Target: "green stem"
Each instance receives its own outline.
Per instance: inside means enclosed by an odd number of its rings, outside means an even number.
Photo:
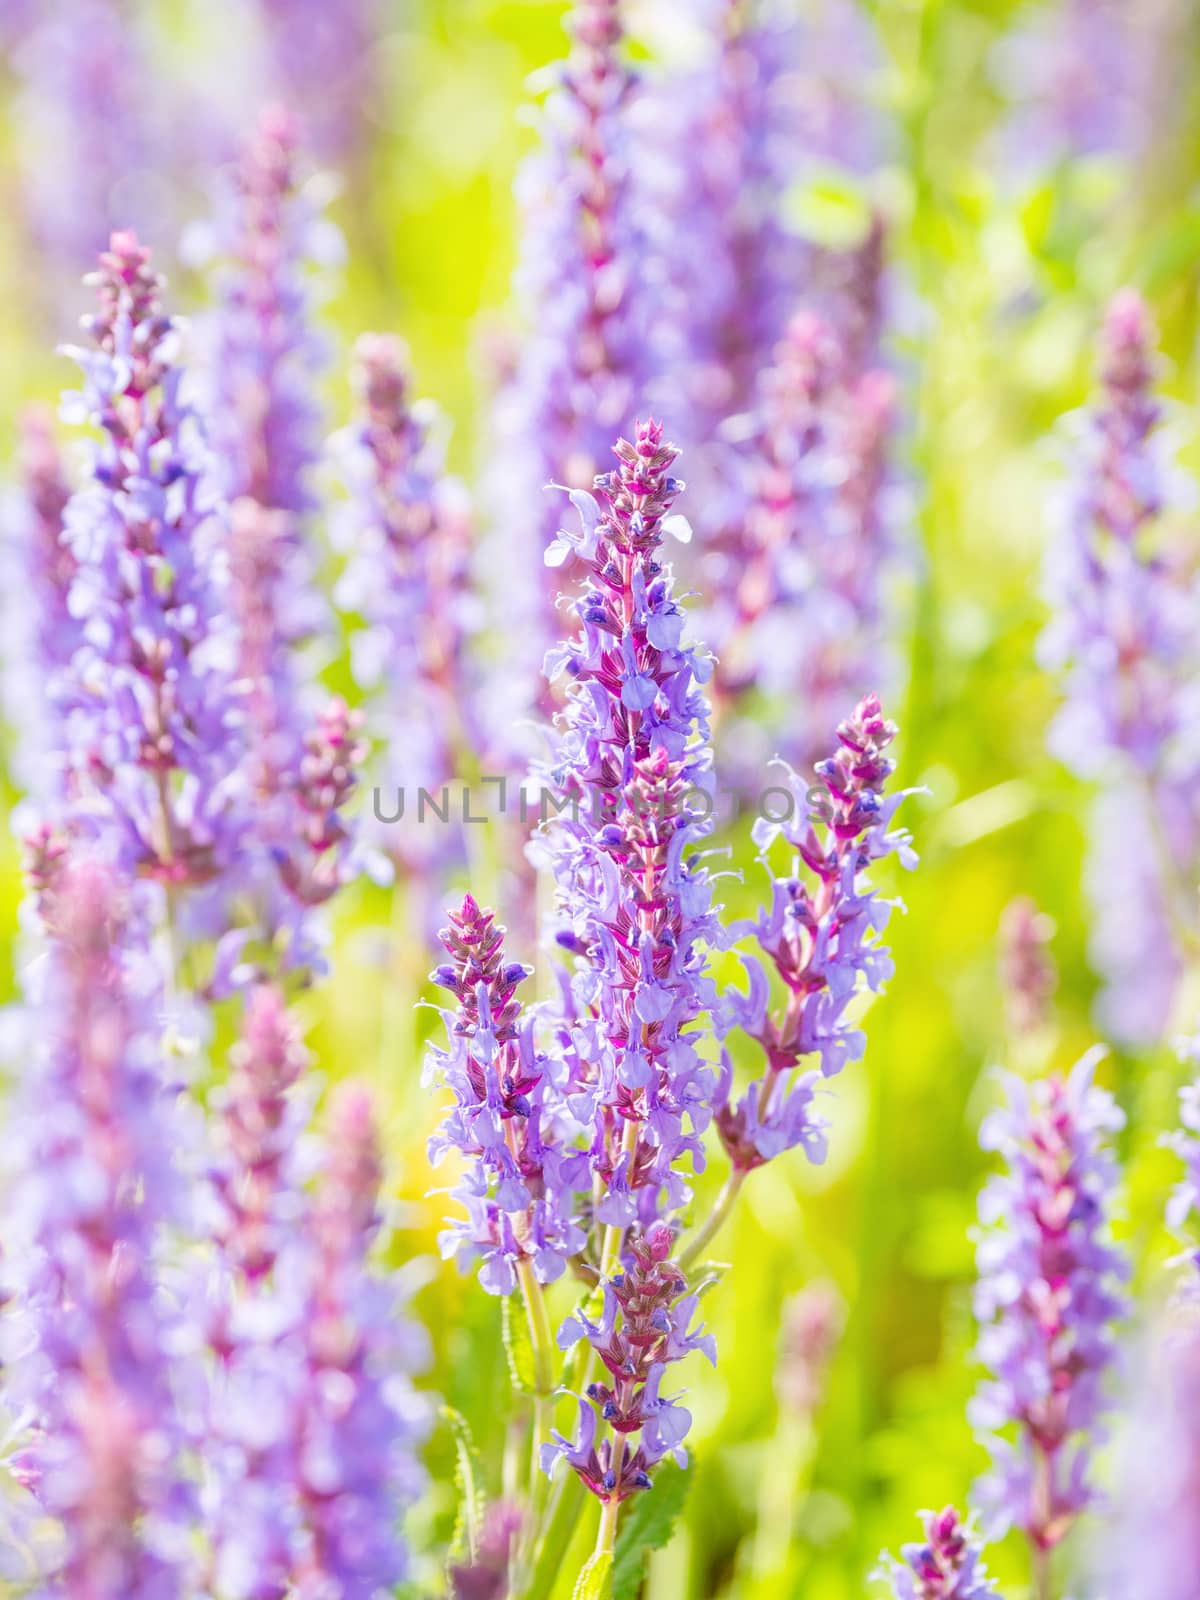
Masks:
[[[721,1229],[730,1214],[747,1175],[744,1170],[734,1168],[727,1179],[709,1215],[677,1258],[680,1267],[685,1271],[692,1265]]]
[[[615,1489],[610,1498],[602,1503],[601,1514],[596,1549],[596,1557],[601,1557],[606,1553],[613,1554],[615,1550],[620,1501]],[[623,1464],[624,1448],[624,1441],[622,1437],[618,1442],[614,1457],[614,1468],[619,1481]]]

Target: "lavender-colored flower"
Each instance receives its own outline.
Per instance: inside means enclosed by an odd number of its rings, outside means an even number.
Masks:
[[[803,311],[793,317],[759,383],[741,443],[728,455],[726,478],[741,489],[727,520],[706,543],[705,587],[713,596],[702,623],[719,656],[714,691],[725,758],[758,774],[774,749],[798,764],[810,764],[841,708],[859,699],[873,683],[893,676],[886,645],[893,620],[890,598],[898,557],[888,456],[895,409],[895,382],[873,355],[872,313],[848,294],[842,322]],[[754,716],[738,715],[753,692]]]
[[[112,229],[133,220],[144,229],[162,227],[165,188],[155,174],[161,80],[152,69],[145,38],[131,7],[119,0],[47,0],[14,56],[18,85],[14,108],[21,160],[23,197],[41,263],[49,264],[61,290],[73,282],[81,264],[102,249]]]
[[[627,1266],[603,1281],[603,1311],[596,1323],[581,1311],[564,1323],[557,1338],[563,1349],[585,1337],[600,1357],[612,1382],[592,1382],[580,1405],[578,1432],[572,1440],[558,1434],[541,1448],[542,1468],[551,1475],[560,1457],[566,1460],[590,1492],[603,1502],[619,1503],[636,1491],[650,1486],[650,1469],[667,1454],[686,1465],[685,1438],[691,1423],[691,1412],[660,1391],[670,1365],[697,1349],[715,1365],[716,1341],[701,1328],[692,1329],[699,1299],[689,1291],[686,1276],[670,1258],[674,1238],[669,1225],[656,1223],[630,1240]],[[596,1444],[597,1426],[603,1420],[612,1430]]]
[[[504,929],[468,895],[440,936],[451,961],[433,972],[433,980],[455,994],[457,1009],[446,1014],[450,1048],[431,1052],[427,1077],[452,1089],[456,1102],[430,1143],[430,1158],[436,1165],[448,1150],[457,1150],[471,1163],[455,1192],[468,1209],[468,1219],[454,1224],[442,1237],[443,1253],[466,1263],[481,1256],[480,1281],[489,1293],[510,1294],[517,1285],[516,1266],[527,1259],[538,1282],[550,1282],[562,1275],[567,1259],[582,1250],[586,1237],[571,1216],[575,1194],[590,1189],[591,1175],[586,1153],[563,1148],[552,1091],[550,1062],[535,1048],[532,1015],[524,1015],[515,991],[533,969],[504,959]]]
[[[687,1197],[680,1158],[702,1164],[700,1136],[710,1120],[714,1073],[699,1053],[693,1028],[711,1014],[714,998],[705,949],[719,938],[707,872],[686,853],[711,830],[707,705],[700,686],[709,673],[709,660],[683,641],[684,618],[660,553],[663,540],[681,521],[671,508],[680,485],[670,472],[676,457],[659,423],[647,422],[615,446],[617,469],[595,480],[596,496],[575,492],[583,532],[568,537],[589,576],[575,604],[581,632],[547,659],[547,671],[570,685],[554,754],[541,776],[560,813],[536,847],[558,884],[561,947],[578,957],[558,1043],[568,1077],[562,1091],[570,1115],[590,1130],[590,1161],[599,1186],[598,1221],[617,1230],[637,1220],[647,1228],[663,1203],[674,1209]]]
[[[11,1270],[19,1354],[6,1376],[10,1400],[24,1411],[32,1430],[12,1460],[18,1475],[63,1532],[54,1592],[161,1600],[183,1593],[181,1430],[171,1390],[172,1329],[156,1283],[155,1257],[162,1228],[181,1213],[172,1156],[176,1136],[158,1040],[157,992],[131,890],[108,866],[87,860],[62,860],[43,898],[49,936],[49,953],[37,967],[35,1003],[42,1024],[18,1126],[21,1160],[7,1215],[18,1243]]]
[[[297,1459],[301,1511],[306,1537],[298,1572],[298,1591],[304,1595],[338,1594],[349,1600],[368,1600],[405,1579],[408,1553],[397,1527],[400,1512],[415,1498],[424,1480],[414,1452],[424,1430],[424,1412],[407,1378],[424,1354],[416,1329],[401,1317],[394,1285],[368,1268],[367,1253],[378,1223],[377,1201],[382,1169],[371,1095],[358,1083],[339,1084],[330,1112],[329,1147],[323,1182],[308,1222],[312,1238],[307,1299],[301,1326],[306,1360],[306,1385],[299,1416]]]
[[[1048,948],[1055,932],[1055,923],[1027,896],[1017,896],[1006,906],[1000,920],[1000,972],[1009,1031],[1015,1037],[1026,1036],[1044,1027],[1051,1018],[1058,977],[1057,968]]]
[[[939,1513],[921,1512],[920,1517],[925,1533],[925,1541],[905,1546],[902,1551],[903,1565],[886,1556],[877,1576],[889,1583],[894,1600],[987,1600],[998,1593],[983,1567],[980,1546],[953,1507],[948,1507]]]
[[[647,253],[632,180],[639,154],[627,116],[635,79],[625,59],[620,0],[576,0],[569,15],[571,54],[555,74],[538,122],[542,142],[518,178],[522,247],[515,287],[526,328],[514,370],[497,400],[489,503],[496,507],[495,525],[484,549],[487,578],[500,571],[505,583],[488,585],[507,646],[506,672],[497,686],[506,703],[493,714],[502,727],[527,710],[540,688],[537,678],[543,652],[553,639],[558,565],[570,557],[571,546],[555,539],[558,511],[543,489],[550,483],[583,489],[602,468],[613,436],[628,424],[647,375],[648,320],[641,264]],[[525,676],[519,681],[510,666],[515,644],[520,646]],[[529,587],[515,593],[512,573],[527,573]],[[546,572],[540,560],[548,546],[556,552],[554,566]]]
[[[1106,1407],[1104,1385],[1117,1357],[1115,1325],[1125,1309],[1121,1286],[1128,1273],[1125,1258],[1111,1243],[1109,1228],[1119,1170],[1108,1139],[1124,1122],[1111,1096],[1092,1082],[1098,1052],[1085,1056],[1067,1077],[1056,1076],[1033,1085],[1008,1077],[1008,1104],[985,1119],[980,1142],[1004,1156],[1006,1171],[988,1181],[980,1200],[979,1282],[975,1308],[982,1329],[977,1354],[991,1374],[972,1403],[972,1422],[987,1434],[994,1467],[978,1488],[989,1526],[998,1534],[1014,1524],[1025,1533],[1039,1562],[1062,1540],[1080,1513],[1096,1500],[1088,1469]]]
[[[177,329],[160,305],[162,282],[133,234],[115,234],[95,273],[100,309],[83,321],[90,345],[71,351],[84,371],[84,391],[63,403],[72,420],[92,422],[101,432],[89,481],[66,508],[67,538],[77,565],[69,602],[84,634],[67,685],[69,757],[78,826],[99,835],[122,868],[176,887],[219,883],[235,862],[245,872],[239,699],[233,676],[232,645],[221,609],[217,561],[220,530],[205,497],[206,462],[195,415],[181,397]]]
[[[1174,1191],[1167,1208],[1166,1219],[1172,1230],[1181,1234],[1193,1224],[1200,1209],[1200,1081],[1194,1081],[1181,1089],[1179,1114],[1181,1126],[1179,1130],[1165,1136],[1164,1141],[1185,1163],[1185,1175]],[[1200,1033],[1180,1042],[1179,1053],[1182,1061],[1194,1070],[1200,1062]],[[1196,1268],[1200,1270],[1200,1245],[1189,1235],[1189,1257]],[[1185,1286],[1185,1294],[1195,1294],[1200,1288],[1200,1278]]]
[[[716,1110],[717,1129],[736,1169],[744,1172],[799,1144],[818,1162],[825,1154],[824,1122],[812,1108],[817,1084],[862,1055],[866,1036],[845,1017],[850,1002],[863,986],[877,992],[893,971],[889,953],[878,941],[893,906],[880,898],[863,875],[872,862],[895,853],[906,868],[916,864],[907,832],[890,829],[895,810],[909,791],[882,794],[895,765],[885,753],[896,733],[872,694],[838,728],[839,750],[817,766],[820,791],[807,790],[794,773],[789,776],[787,820],[755,823],[754,838],[765,852],[781,834],[797,853],[789,876],[772,878],[772,904],[750,931],[786,988],[788,999],[780,1016],[771,1014],[767,970],[757,955],[742,956],[750,982],[748,995],[732,995],[723,1006],[723,1031],[739,1028],[759,1043],[766,1058],[766,1074],[734,1101],[732,1064],[725,1054]],[[817,1056],[820,1070],[796,1071],[808,1056]],[[810,888],[800,877],[802,865],[815,880]]]
[[[1165,1324],[1153,1325],[1137,1351],[1139,1375],[1121,1452],[1113,1528],[1102,1544],[1093,1572],[1094,1592],[1105,1600],[1136,1594],[1139,1600],[1183,1600],[1200,1591],[1200,1520],[1196,1514],[1200,1499],[1200,1328],[1194,1303],[1179,1308]]]
[[[377,33],[372,0],[341,0],[333,7],[320,0],[255,0],[265,34],[268,63],[267,72],[277,92],[287,103],[305,107],[317,150],[327,159],[348,160],[365,141],[368,124],[366,110],[373,87],[373,49]]]
[[[452,1600],[503,1600],[508,1590],[510,1565],[514,1547],[524,1519],[520,1507],[500,1500],[489,1506],[485,1512],[474,1559],[469,1562],[453,1562],[449,1568]]]
[[[375,776],[382,795],[376,814],[390,819],[371,839],[409,869],[427,866],[443,828],[399,828],[394,796],[416,797],[422,787],[435,797],[458,769],[464,745],[474,738],[465,668],[467,640],[477,624],[466,580],[471,531],[470,504],[464,487],[445,470],[445,430],[429,402],[412,402],[408,355],[399,339],[367,334],[355,345],[354,382],[358,416],[335,442],[351,497],[337,531],[349,559],[338,589],[338,602],[367,624],[352,635],[352,664],[357,682],[369,699],[372,731],[377,733],[382,762]]]
[[[56,687],[69,667],[81,633],[69,607],[69,592],[78,563],[63,539],[64,515],[72,491],[48,419],[39,411],[30,411],[22,420],[19,458],[20,478],[4,508],[7,568],[11,575],[4,607],[4,706],[7,719],[18,732],[13,767],[24,788],[44,806],[63,796],[63,728],[54,708]]]
[[[1094,908],[1093,957],[1111,986],[1103,1002],[1106,1025],[1125,1039],[1149,1038],[1160,1032],[1168,1016],[1179,970],[1181,930],[1193,920],[1194,865],[1200,855],[1200,814],[1194,797],[1200,753],[1196,748],[1192,702],[1200,672],[1194,622],[1199,591],[1185,556],[1173,548],[1169,514],[1184,494],[1168,467],[1151,386],[1153,332],[1145,306],[1133,291],[1124,291],[1109,306],[1102,343],[1100,400],[1085,420],[1077,475],[1047,567],[1047,591],[1054,613],[1042,641],[1042,660],[1063,675],[1065,702],[1052,731],[1052,748],[1075,772],[1102,784],[1090,832],[1088,880]]]
[[[776,1387],[781,1407],[794,1416],[811,1419],[824,1399],[829,1367],[842,1335],[845,1321],[845,1305],[833,1284],[818,1281],[808,1285],[788,1300],[783,1308],[781,1349],[776,1374]]]

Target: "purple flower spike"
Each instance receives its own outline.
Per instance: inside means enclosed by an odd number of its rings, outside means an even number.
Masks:
[[[134,916],[130,890],[110,869],[94,861],[63,861],[43,899],[50,944],[35,999],[43,1024],[37,1056],[31,1067],[21,1127],[22,1171],[9,1209],[8,1243],[16,1246],[5,1272],[13,1289],[22,1353],[6,1373],[7,1398],[33,1422],[31,1434],[12,1459],[16,1473],[63,1532],[55,1593],[167,1600],[183,1593],[180,1461],[185,1442],[172,1397],[168,1356],[175,1336],[155,1280],[155,1257],[163,1225],[181,1218],[172,1164],[178,1136],[157,1045],[157,995],[149,985],[144,933]]]
[[[1058,974],[1048,946],[1054,935],[1056,925],[1028,896],[1019,896],[1010,902],[1002,914],[1000,926],[1001,952],[1001,974],[1009,1031],[1017,1038],[1031,1034],[1046,1026],[1051,1019]]]
[[[713,1337],[692,1326],[697,1304],[683,1272],[669,1259],[673,1244],[672,1229],[659,1222],[630,1241],[628,1267],[604,1282],[603,1314],[596,1324],[580,1312],[560,1329],[559,1344],[565,1348],[585,1337],[601,1358],[611,1381],[592,1382],[581,1402],[580,1436],[574,1443],[556,1434],[554,1442],[542,1446],[542,1468],[551,1475],[560,1456],[567,1460],[589,1491],[602,1501],[621,1500],[650,1484],[650,1469],[667,1454],[686,1465],[687,1456],[682,1442],[691,1426],[690,1412],[660,1391],[669,1365],[698,1349],[715,1365],[716,1349]],[[612,1432],[595,1445],[597,1419],[607,1422]]]
[[[297,1572],[298,1593],[369,1600],[407,1577],[407,1550],[397,1530],[398,1514],[414,1499],[423,1481],[414,1450],[424,1428],[424,1412],[409,1388],[407,1375],[421,1354],[413,1327],[399,1319],[396,1297],[385,1279],[370,1272],[366,1258],[377,1225],[381,1159],[372,1101],[364,1086],[348,1081],[337,1086],[330,1112],[329,1151],[321,1189],[309,1222],[312,1236],[308,1296],[302,1320],[307,1372],[299,1416],[297,1464],[302,1519],[306,1530]]]
[[[1013,1525],[1024,1531],[1040,1560],[1063,1539],[1080,1513],[1096,1500],[1088,1468],[1105,1410],[1104,1383],[1117,1358],[1116,1324],[1126,1310],[1121,1288],[1129,1270],[1108,1234],[1119,1171],[1108,1140],[1124,1121],[1111,1096],[1092,1083],[1097,1053],[1084,1057],[1069,1075],[1033,1084],[1008,1077],[1009,1104],[986,1119],[980,1142],[1003,1155],[1007,1170],[987,1183],[980,1200],[979,1282],[975,1310],[982,1328],[977,1354],[991,1374],[972,1403],[971,1421],[987,1434],[995,1465],[978,1489],[989,1527],[998,1536]]]
[[[787,990],[787,1002],[780,1016],[770,1013],[767,974],[758,956],[743,956],[750,982],[749,994],[727,999],[721,1020],[726,1033],[736,1026],[758,1042],[766,1058],[767,1074],[734,1103],[732,1096],[732,1068],[726,1058],[716,1113],[717,1128],[737,1170],[746,1171],[799,1144],[818,1162],[825,1156],[824,1121],[812,1110],[816,1085],[862,1055],[866,1038],[846,1020],[845,1011],[862,986],[877,992],[893,971],[888,950],[877,941],[893,908],[870,887],[863,874],[872,863],[895,853],[906,868],[916,864],[907,832],[890,828],[896,808],[910,791],[882,793],[895,765],[885,753],[895,736],[895,727],[883,717],[878,698],[870,694],[838,728],[839,751],[816,767],[822,786],[815,794],[791,774],[788,819],[755,824],[755,840],[765,852],[781,834],[796,852],[791,876],[773,879],[771,905],[751,931]],[[806,1056],[817,1056],[820,1069],[792,1075]],[[800,879],[802,867],[814,878],[811,887]]]
[[[490,571],[503,573],[504,584],[488,586],[511,660],[514,641],[523,645],[526,674],[513,691],[507,681],[501,690],[517,704],[495,714],[509,720],[525,712],[540,691],[537,676],[543,655],[555,636],[555,606],[560,586],[555,567],[571,553],[558,530],[559,512],[549,484],[583,490],[602,469],[614,435],[628,426],[649,367],[649,310],[639,265],[647,254],[634,181],[640,155],[627,114],[636,82],[625,58],[620,0],[576,0],[569,13],[570,55],[557,72],[538,121],[543,141],[517,180],[524,221],[515,289],[527,330],[518,359],[499,396],[495,420],[496,445],[489,497],[499,514],[489,547]],[[513,572],[528,576],[513,617]],[[548,548],[554,551],[553,566],[541,564]]]
[[[1182,947],[1195,933],[1194,885],[1200,853],[1200,809],[1196,803],[1195,688],[1200,672],[1194,620],[1200,592],[1189,551],[1175,537],[1173,520],[1188,503],[1180,478],[1170,470],[1152,387],[1154,329],[1139,295],[1125,290],[1110,303],[1101,344],[1101,395],[1083,420],[1077,448],[1080,459],[1059,530],[1049,553],[1045,588],[1054,613],[1040,645],[1044,663],[1062,674],[1064,703],[1050,735],[1054,752],[1077,774],[1100,784],[1090,830],[1086,887],[1093,905],[1092,956],[1108,985],[1101,1002],[1105,1025],[1122,1039],[1138,1042],[1158,1037],[1168,1021],[1183,962]]]
[[[470,689],[465,672],[466,644],[477,624],[466,579],[471,533],[470,501],[463,486],[445,472],[445,430],[430,403],[413,401],[407,351],[401,341],[384,335],[365,335],[356,343],[353,379],[357,405],[355,422],[335,440],[350,498],[337,532],[349,559],[338,589],[338,603],[366,623],[351,636],[351,660],[356,682],[369,698],[371,726],[384,762],[377,774],[386,816],[397,792],[414,797],[422,786],[435,796],[458,769],[460,751],[471,735]],[[372,842],[412,870],[426,866],[434,841],[450,829],[398,827],[402,817],[376,829]]]
[[[443,1254],[456,1256],[463,1265],[481,1256],[480,1281],[490,1294],[508,1294],[517,1286],[516,1264],[528,1258],[539,1282],[550,1282],[562,1275],[567,1259],[582,1250],[586,1237],[571,1217],[575,1193],[589,1189],[591,1181],[586,1154],[561,1148],[548,1102],[550,1064],[534,1048],[531,1017],[524,1017],[515,991],[532,969],[505,960],[502,927],[468,895],[440,937],[452,961],[434,972],[433,980],[456,995],[457,1011],[446,1013],[450,1048],[431,1052],[428,1077],[452,1089],[456,1102],[428,1147],[435,1164],[451,1149],[457,1149],[472,1164],[455,1192],[468,1208],[468,1219],[454,1224],[441,1238]]]
[[[671,509],[680,485],[670,474],[677,452],[664,442],[661,423],[647,422],[615,447],[617,470],[596,479],[596,497],[579,495],[589,581],[574,605],[582,624],[578,636],[548,657],[547,670],[570,684],[555,757],[541,774],[561,813],[534,846],[556,877],[565,946],[581,953],[571,987],[573,1015],[562,1027],[560,1045],[570,1081],[564,1091],[572,1116],[591,1130],[591,1163],[600,1187],[598,1218],[605,1226],[650,1225],[663,1203],[674,1208],[687,1196],[681,1157],[703,1164],[700,1135],[710,1120],[714,1078],[690,1030],[713,1010],[714,996],[705,951],[719,937],[707,873],[686,853],[711,830],[707,704],[699,685],[708,677],[709,661],[681,639],[683,620],[660,549],[665,535],[683,521]]]
[[[905,1546],[902,1552],[903,1565],[885,1556],[883,1566],[877,1576],[889,1582],[894,1600],[988,1600],[998,1594],[982,1563],[980,1546],[953,1507],[947,1507],[941,1513],[923,1512],[919,1515],[925,1530],[924,1543]]]
[[[84,371],[84,391],[63,403],[72,420],[90,422],[102,432],[89,483],[67,506],[67,536],[77,567],[69,602],[83,632],[66,691],[71,777],[78,826],[99,835],[123,868],[177,887],[219,884],[246,843],[241,771],[240,699],[234,687],[232,644],[221,612],[215,547],[219,532],[203,495],[207,466],[195,415],[181,399],[177,328],[161,307],[162,282],[133,234],[115,233],[94,277],[100,308],[83,322],[90,346],[71,351]]]
[[[55,705],[80,637],[80,625],[69,609],[69,594],[78,564],[63,536],[65,514],[71,491],[48,417],[33,409],[22,418],[19,449],[20,485],[4,508],[5,544],[10,546],[13,578],[4,605],[4,707],[7,719],[19,734],[14,766],[25,790],[44,805],[62,798],[64,729],[62,715]]]

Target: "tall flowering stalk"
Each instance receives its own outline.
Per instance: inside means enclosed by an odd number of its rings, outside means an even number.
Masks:
[[[433,1050],[430,1075],[453,1090],[456,1104],[429,1147],[435,1165],[453,1147],[471,1163],[455,1193],[468,1208],[468,1220],[453,1225],[443,1238],[443,1251],[468,1261],[481,1256],[480,1281],[490,1293],[512,1293],[521,1274],[523,1291],[533,1307],[538,1303],[529,1274],[540,1284],[555,1281],[586,1241],[572,1214],[575,1195],[590,1188],[591,1177],[585,1154],[563,1148],[552,1119],[556,1117],[549,1061],[534,1045],[532,1015],[524,1015],[515,991],[533,969],[504,959],[504,929],[468,895],[441,936],[450,961],[433,972],[434,981],[454,994],[457,1008],[447,1015],[449,1050]]]
[[[1087,874],[1093,913],[1092,957],[1109,984],[1102,1003],[1105,1022],[1122,1037],[1135,1040],[1158,1036],[1169,1019],[1182,963],[1196,939],[1194,868],[1200,848],[1200,814],[1194,801],[1196,756],[1189,731],[1199,662],[1195,641],[1196,578],[1172,538],[1170,511],[1181,502],[1181,488],[1168,469],[1154,393],[1153,329],[1145,306],[1133,291],[1124,291],[1109,306],[1101,340],[1101,396],[1084,419],[1078,446],[1080,463],[1048,561],[1046,590],[1054,613],[1042,641],[1042,660],[1062,673],[1065,702],[1052,730],[1052,748],[1070,768],[1100,786],[1092,821]]]
[[[11,1266],[23,1355],[5,1375],[9,1399],[22,1406],[33,1427],[14,1464],[45,1514],[61,1522],[63,1547],[54,1582],[70,1595],[168,1597],[184,1594],[182,1453],[186,1442],[174,1403],[168,1357],[170,1327],[154,1276],[160,1230],[181,1215],[171,1152],[177,1138],[157,1040],[155,987],[131,886],[110,868],[95,861],[62,859],[43,898],[50,949],[38,972],[39,1044],[25,1091],[20,1171],[9,1205],[10,1237],[20,1241]]]
[[[781,835],[796,853],[788,876],[772,876],[771,905],[752,930],[758,947],[783,985],[787,999],[781,1011],[772,1011],[767,970],[757,954],[742,956],[750,981],[748,995],[731,995],[726,1002],[723,1023],[726,1034],[737,1028],[757,1042],[766,1059],[766,1074],[735,1101],[731,1060],[725,1054],[716,1110],[717,1130],[733,1164],[735,1186],[756,1166],[789,1148],[802,1144],[812,1160],[824,1158],[824,1123],[813,1106],[816,1085],[862,1055],[866,1036],[846,1018],[847,1007],[863,986],[877,992],[893,970],[889,952],[877,941],[893,909],[870,885],[864,874],[871,863],[896,853],[905,867],[916,865],[907,832],[890,828],[894,813],[907,791],[884,796],[884,787],[895,766],[886,753],[897,731],[883,716],[877,697],[869,695],[838,728],[838,752],[817,766],[818,789],[808,791],[792,774],[788,821],[756,824],[756,840],[766,850]],[[819,1069],[796,1072],[805,1059],[816,1056]],[[811,874],[811,886],[802,881],[801,868]]]
[[[441,787],[458,772],[473,724],[466,668],[467,645],[477,623],[467,581],[472,525],[467,492],[445,467],[445,427],[432,404],[413,400],[408,354],[400,339],[368,334],[357,341],[352,376],[356,402],[356,418],[335,442],[350,497],[338,527],[339,541],[349,557],[337,590],[338,603],[366,623],[351,636],[352,666],[359,686],[369,698],[371,730],[378,735],[376,826],[371,840],[401,866],[419,870],[446,858],[449,828],[411,826],[422,787],[440,804]],[[399,827],[407,804],[409,827]]]
[[[557,635],[553,616],[559,581],[540,564],[558,526],[558,510],[543,488],[556,482],[583,489],[602,468],[612,439],[628,423],[647,374],[648,309],[639,264],[646,252],[634,181],[639,153],[627,115],[636,80],[626,60],[621,0],[576,0],[568,16],[571,53],[555,74],[539,120],[541,144],[518,178],[523,245],[515,282],[516,299],[527,326],[515,367],[498,395],[490,501],[498,510],[488,549],[511,577],[502,592],[494,591],[498,622],[509,640],[521,639],[527,676],[506,716],[521,715],[538,692],[542,655]],[[512,628],[513,566],[525,574],[517,629]],[[569,546],[556,545],[558,561],[569,557]]]
[[[65,512],[72,490],[48,417],[33,409],[22,418],[19,453],[20,480],[4,506],[6,566],[13,579],[4,608],[5,637],[3,689],[6,716],[18,734],[13,767],[27,793],[46,806],[62,798],[64,789],[63,754],[64,734],[55,699],[81,637],[78,620],[70,614],[69,593],[78,562],[63,538]]]
[[[972,1422],[987,1433],[994,1467],[978,1488],[989,1526],[998,1534],[1015,1525],[1031,1543],[1037,1595],[1049,1595],[1050,1554],[1096,1497],[1088,1469],[1106,1407],[1105,1386],[1117,1356],[1116,1324],[1126,1309],[1120,1287],[1128,1273],[1125,1258],[1112,1243],[1109,1230],[1119,1172],[1109,1141],[1124,1121],[1111,1096],[1092,1082],[1097,1053],[1085,1056],[1067,1077],[1056,1076],[1033,1085],[1008,1078],[1008,1103],[985,1120],[980,1142],[1003,1156],[1007,1170],[989,1181],[980,1200],[979,1282],[975,1310],[982,1328],[977,1354],[990,1373],[972,1404]]]
[[[981,1548],[955,1509],[949,1506],[939,1513],[922,1512],[920,1516],[925,1536],[923,1541],[902,1547],[902,1563],[886,1557],[878,1577],[888,1582],[894,1600],[985,1600],[998,1594],[983,1565]]]
[[[101,433],[88,483],[67,506],[67,538],[78,565],[69,602],[84,631],[69,684],[68,754],[79,828],[99,834],[121,868],[176,889],[221,885],[246,845],[241,771],[240,698],[234,680],[230,631],[221,609],[217,557],[220,533],[205,486],[206,463],[195,416],[181,396],[177,328],[162,306],[162,282],[133,234],[117,233],[94,275],[100,308],[82,322],[89,345],[70,350],[83,370],[84,389],[67,401],[71,418],[92,423]]]

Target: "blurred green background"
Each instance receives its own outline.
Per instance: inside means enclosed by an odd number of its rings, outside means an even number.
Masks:
[[[704,1305],[721,1350],[717,1373],[692,1365],[694,1481],[674,1542],[652,1559],[649,1600],[803,1594],[806,1600],[859,1598],[878,1550],[914,1536],[916,1509],[964,1502],[984,1460],[963,1415],[977,1375],[971,1364],[972,1219],[985,1165],[975,1143],[992,1064],[1067,1065],[1095,1039],[1080,876],[1086,794],[1044,752],[1056,691],[1034,664],[1047,499],[1062,472],[1055,422],[1089,393],[1094,328],[1107,295],[1127,281],[1144,288],[1162,322],[1167,388],[1189,417],[1194,398],[1200,151],[1192,71],[1164,85],[1160,122],[1137,162],[1096,156],[1013,173],[999,153],[995,47],[1019,15],[1009,4],[895,0],[874,10],[888,65],[883,89],[897,133],[894,162],[879,179],[891,215],[902,312],[897,348],[906,383],[904,454],[917,488],[910,685],[896,715],[901,780],[929,788],[907,808],[923,865],[886,882],[908,905],[889,930],[898,972],[868,1017],[868,1057],[830,1087],[831,1158],[815,1170],[796,1153],[755,1174],[714,1253],[733,1269]],[[506,306],[515,251],[513,171],[533,137],[520,118],[527,74],[563,53],[561,3],[410,2],[385,29],[369,151],[332,208],[348,242],[348,264],[327,315],[342,344],[363,328],[399,329],[411,343],[420,386],[454,418],[453,466],[472,477],[485,445],[481,332]],[[400,1258],[413,1259],[417,1309],[434,1336],[428,1385],[468,1417],[495,1492],[510,1404],[498,1304],[435,1259],[442,1209],[423,1150],[439,1107],[419,1086],[423,1040],[438,1019],[409,1005],[434,957],[410,931],[396,972],[380,968],[381,933],[410,921],[381,891],[361,886],[339,908],[333,979],[301,1002],[324,1075],[366,1074],[385,1106]],[[1170,1250],[1158,1219],[1176,1165],[1155,1143],[1170,1121],[1180,1069],[1166,1050],[1136,1059],[1112,1055],[1102,1072],[1130,1114],[1128,1207],[1121,1225],[1150,1271]],[[814,1278],[836,1283],[848,1311],[810,1459],[781,1416],[775,1384],[782,1305]],[[18,406],[70,382],[68,365],[49,352],[67,330],[31,298],[31,264],[17,228],[4,230],[0,386],[6,457]],[[1052,948],[1061,972],[1054,1027],[1012,1056],[997,967],[997,920],[1015,894],[1030,893],[1058,925]],[[433,1551],[416,1592],[429,1593],[454,1519],[449,1437],[436,1433],[428,1455],[438,1484],[414,1519],[414,1537]],[[756,1579],[752,1535],[762,1505],[790,1544],[786,1565]],[[0,903],[11,944],[20,892],[16,851],[5,838]],[[1023,1594],[1024,1556],[1015,1543],[993,1555],[1004,1594]],[[746,878],[727,898],[747,910],[760,887],[746,836],[734,845]],[[331,426],[343,420],[347,392],[341,357],[328,387]],[[1197,62],[1196,19],[1179,5],[1183,64]],[[699,1188],[709,1198],[723,1175],[718,1156]],[[12,127],[1,182],[14,186]],[[181,301],[198,305],[201,286],[182,280]],[[688,217],[678,217],[679,248],[688,249]]]

